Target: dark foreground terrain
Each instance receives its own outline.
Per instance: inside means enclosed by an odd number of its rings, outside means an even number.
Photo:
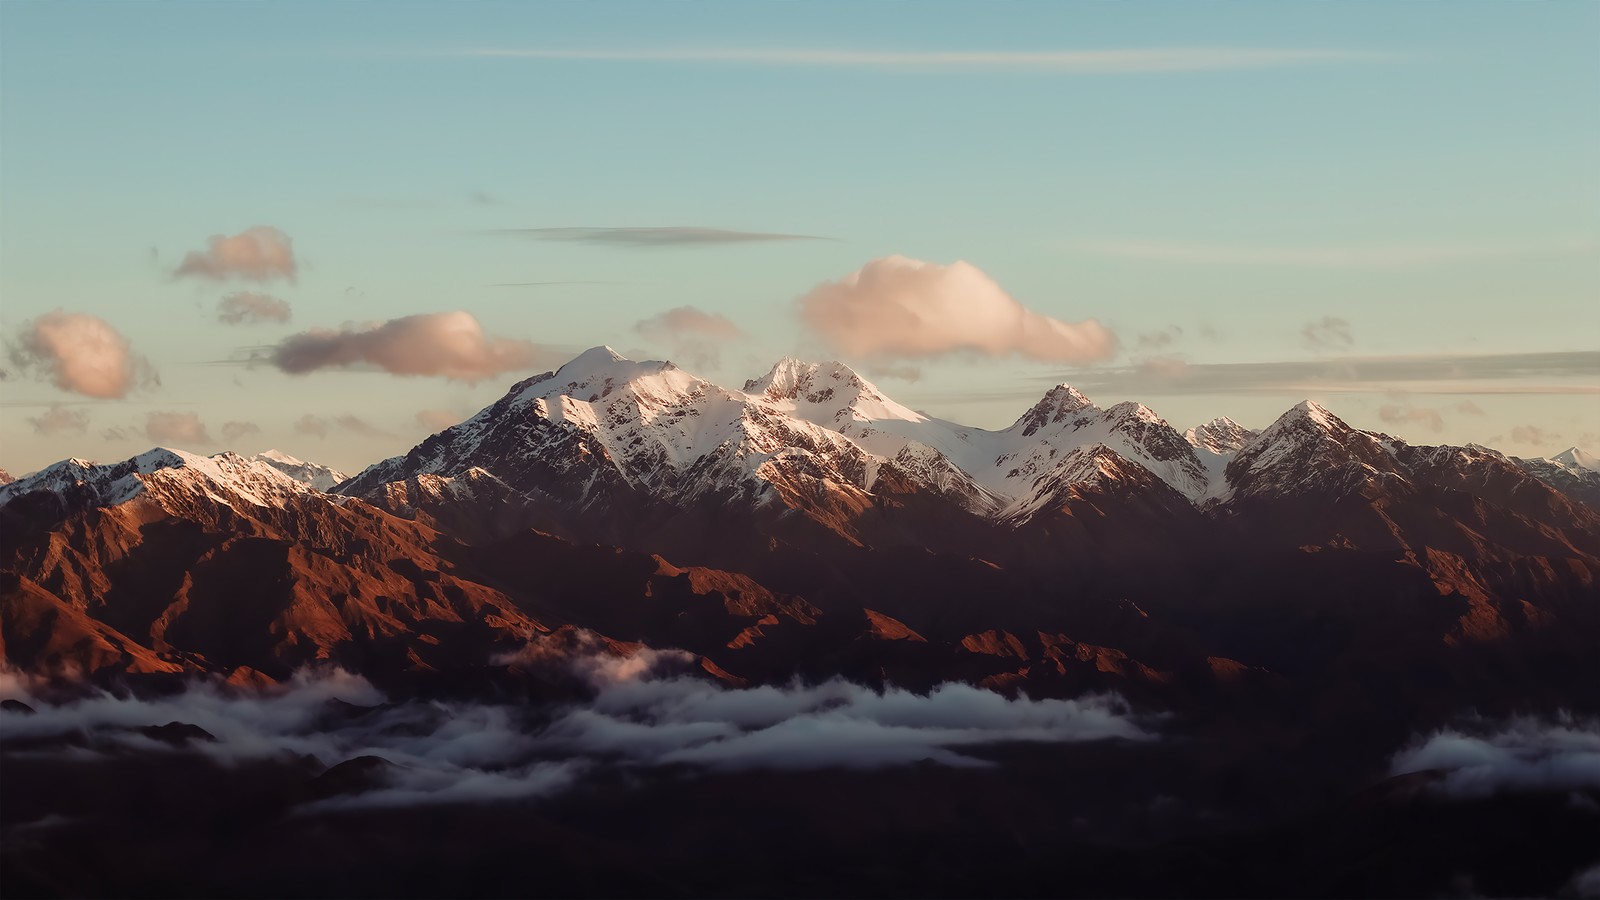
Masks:
[[[979,432],[895,410],[848,368],[784,363],[738,392],[707,384],[673,367],[592,351],[562,370],[526,380],[477,416],[324,492],[270,458],[154,451],[108,466],[68,460],[0,489],[0,729],[0,888],[6,896],[1600,896],[1600,517],[1591,494],[1600,472],[1534,465],[1479,447],[1423,447],[1351,428],[1317,404],[1300,404],[1260,433],[1221,420],[1182,435],[1136,403],[1101,410],[1063,385],[1002,432]],[[914,435],[891,455],[882,442],[893,430]]]

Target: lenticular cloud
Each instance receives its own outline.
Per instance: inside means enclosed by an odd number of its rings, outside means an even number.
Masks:
[[[820,285],[798,300],[803,321],[842,354],[862,358],[922,358],[963,351],[998,357],[1014,355],[1052,362],[1087,362],[1109,358],[1117,348],[1114,334],[1094,319],[1070,324],[1027,309],[978,268],[963,261],[942,265],[896,256],[874,260],[841,280]]]
[[[154,377],[147,361],[132,352],[129,341],[104,319],[83,313],[70,313],[57,309],[25,324],[20,339],[11,347],[10,357],[20,368],[52,381],[58,388],[96,398],[122,398],[137,385]]]

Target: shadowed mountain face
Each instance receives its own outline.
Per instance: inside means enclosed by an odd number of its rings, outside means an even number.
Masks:
[[[1228,879],[1228,864],[1265,851],[1313,866],[1318,854],[1283,834],[1359,849],[1376,814],[1339,805],[1381,777],[1398,747],[1472,709],[1483,715],[1600,713],[1600,524],[1583,459],[1518,460],[1481,447],[1423,447],[1351,428],[1317,403],[1300,404],[1257,433],[1222,418],[1182,434],[1138,403],[1101,409],[1070,386],[1055,387],[1008,428],[993,432],[941,421],[901,406],[844,365],[786,361],[734,391],[665,363],[628,361],[601,347],[518,385],[479,414],[330,488],[337,472],[279,455],[202,457],[160,449],[105,467],[72,459],[0,486],[0,646],[7,666],[60,691],[77,681],[153,693],[213,678],[241,697],[287,690],[308,667],[356,672],[391,697],[548,705],[581,702],[594,688],[572,665],[575,655],[627,660],[667,654],[721,692],[830,681],[925,691],[954,682],[1039,699],[1110,693],[1164,724],[1160,749],[984,750],[995,758],[990,781],[926,766],[877,782],[835,773],[706,775],[699,827],[724,830],[759,814],[739,799],[752,791],[807,821],[771,838],[807,841],[884,803],[910,803],[935,823],[977,813],[1008,836],[939,880],[860,881],[907,893],[1184,893],[1179,868],[1196,865],[1219,894],[1344,892],[1385,882],[1359,865],[1296,887],[1288,862],[1258,883]],[[645,830],[597,838],[598,809],[657,822],[683,797],[663,768],[639,787],[615,772],[539,808],[537,832],[602,869],[621,859],[614,891],[563,869],[560,893],[775,893],[782,882],[732,863],[726,880],[690,875],[709,847],[643,850]],[[301,805],[379,789],[412,770],[370,755],[261,764],[270,797],[237,800],[271,823]],[[1122,882],[1102,863],[1086,864],[1077,889],[1045,890],[1038,840],[1100,860],[1099,827],[1130,861],[1149,851],[1165,868]],[[119,893],[115,859],[81,884],[43,854],[18,856],[46,893]],[[901,866],[926,829],[894,817],[860,821],[860,839],[885,845]],[[1182,813],[1132,812],[1123,789],[1152,772],[1191,772],[1138,804],[1178,803]],[[824,842],[839,863],[826,878],[853,879],[873,866],[840,831]],[[141,735],[179,754],[196,745],[192,723],[147,722]],[[1393,889],[1452,890],[1447,864],[1431,865]],[[399,847],[416,837],[405,816],[360,827]],[[1066,759],[1118,775],[1093,792],[1059,769]],[[332,862],[282,840],[275,844],[327,878]],[[496,808],[450,814],[501,828],[518,815]],[[1023,795],[1038,787],[1072,812],[1055,818]],[[1510,889],[1547,893],[1562,886],[1496,873]],[[1450,815],[1406,799],[1404,816],[1436,824]],[[1520,802],[1500,798],[1462,819],[1485,822]],[[479,849],[438,847],[458,867],[480,864]],[[366,892],[336,879],[337,893],[410,893],[380,879]],[[191,884],[237,893],[225,874],[209,872]],[[841,881],[799,881],[800,893],[836,893]],[[1202,795],[1212,783],[1230,784],[1238,799]],[[506,885],[490,865],[482,892]],[[152,883],[182,884],[164,868]],[[155,760],[151,778],[176,777]]]

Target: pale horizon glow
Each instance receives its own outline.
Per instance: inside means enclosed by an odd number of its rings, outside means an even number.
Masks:
[[[1284,67],[1310,64],[1397,61],[1407,57],[1391,53],[1337,49],[1270,49],[1211,47],[1167,47],[1100,50],[1011,51],[907,51],[771,48],[570,49],[554,48],[487,48],[458,51],[438,51],[438,55],[463,57],[658,63],[694,63],[794,67],[829,67],[904,70],[1029,70],[1070,74],[1121,74],[1197,72]]]

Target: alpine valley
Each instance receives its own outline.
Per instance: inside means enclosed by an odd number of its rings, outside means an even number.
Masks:
[[[1001,431],[962,426],[906,408],[845,365],[785,359],[736,389],[717,385],[668,362],[627,360],[603,346],[516,385],[478,414],[352,476],[278,453],[200,455],[160,448],[108,465],[70,459],[0,485],[0,652],[30,699],[1,710],[8,889],[51,895],[314,895],[576,895],[1332,895],[1562,892],[1600,844],[1599,789],[1547,778],[1530,791],[1455,790],[1451,765],[1399,766],[1404,753],[1451,729],[1495,747],[1497,723],[1571,723],[1600,714],[1600,464],[1580,451],[1524,460],[1481,446],[1427,446],[1353,428],[1315,401],[1298,404],[1258,431],[1223,418],[1181,432],[1137,402],[1101,407],[1067,384],[1052,388]],[[617,715],[621,685],[672,685],[702,700],[779,708],[808,690],[852,690],[806,714],[813,735],[863,702],[902,704],[873,719],[875,757],[731,764],[734,742],[765,733],[743,720],[681,717],[686,706],[653,706],[610,751],[571,749],[575,715]],[[405,802],[395,788],[435,757],[395,741],[420,741],[487,707],[513,717],[529,746],[515,765],[587,762],[561,786],[498,802]],[[140,720],[174,695],[269,709],[330,680],[358,681],[369,700],[319,694],[306,734],[373,727],[334,755],[300,743],[273,756],[233,752],[220,719]],[[929,729],[918,704],[969,696],[1030,717],[1089,703],[1117,727],[1073,734],[1032,718],[1012,731],[984,717],[944,721],[937,749],[900,764],[880,754],[908,731]],[[670,728],[738,726],[643,763],[640,749]],[[67,731],[40,730],[53,711],[98,703],[124,710]],[[453,786],[515,767],[452,757]],[[382,720],[425,707],[433,719]],[[106,783],[139,784],[106,801]]]

